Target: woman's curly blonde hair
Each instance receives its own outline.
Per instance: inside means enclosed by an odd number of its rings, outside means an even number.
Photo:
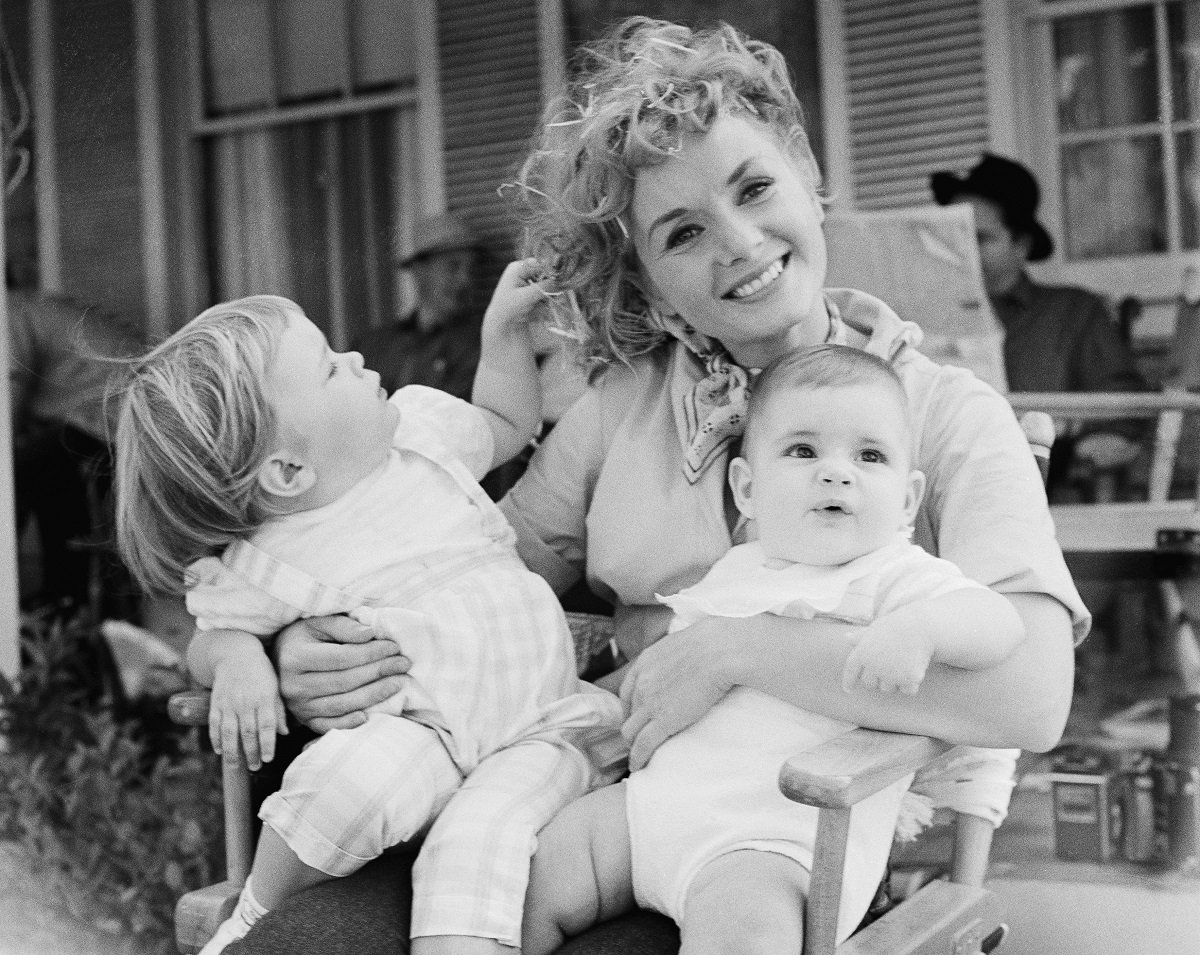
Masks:
[[[679,149],[684,134],[707,131],[718,118],[738,111],[766,123],[816,194],[821,178],[803,124],[803,116],[782,55],[768,43],[751,40],[725,23],[707,31],[635,16],[612,28],[604,37],[580,50],[568,91],[548,106],[537,142],[521,169],[515,192],[525,230],[522,255],[537,257],[548,277],[546,285],[556,322],[579,339],[583,358],[592,365],[626,362],[663,344],[669,337],[643,286],[627,223],[636,174],[642,168],[662,163]]]

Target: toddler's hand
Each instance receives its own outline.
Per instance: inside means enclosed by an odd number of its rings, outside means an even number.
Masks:
[[[484,316],[483,332],[501,334],[513,328],[528,326],[535,310],[545,299],[545,294],[539,282],[541,276],[539,264],[535,258],[527,258],[512,262],[505,269],[498,283]]]
[[[900,637],[884,629],[867,628],[847,658],[843,675],[843,689],[849,692],[859,687],[885,693],[897,692],[915,694],[919,688],[933,655],[933,646],[929,641],[912,638],[911,634]]]
[[[228,762],[236,762],[244,751],[246,765],[254,771],[274,758],[276,733],[287,735],[286,717],[275,673],[267,656],[261,653],[250,657],[243,655],[218,666],[214,674],[209,717],[210,737],[214,750]]]

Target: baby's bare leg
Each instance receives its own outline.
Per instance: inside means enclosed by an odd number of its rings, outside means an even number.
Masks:
[[[539,834],[537,851],[532,861],[522,932],[522,955],[546,955],[560,947],[567,937],[577,934],[598,923],[633,909],[630,840],[625,808],[625,785],[620,783],[594,791],[566,806]]]
[[[681,930],[680,955],[777,955],[784,952],[801,952],[803,939],[803,911],[809,883],[809,873],[797,861],[776,853],[754,850],[738,850],[718,857],[700,870],[688,891]]]

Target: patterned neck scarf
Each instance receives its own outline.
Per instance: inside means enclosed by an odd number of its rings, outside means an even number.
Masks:
[[[683,457],[683,473],[689,484],[695,484],[709,467],[743,434],[752,381],[760,369],[742,369],[720,343],[696,332],[678,319],[662,322],[668,331],[705,363],[706,375],[681,397],[683,419],[686,425],[687,441]],[[845,340],[845,331],[837,306],[827,298],[826,303],[830,324],[826,341]]]

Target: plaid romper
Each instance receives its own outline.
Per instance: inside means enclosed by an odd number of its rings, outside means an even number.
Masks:
[[[402,690],[355,729],[330,731],[305,749],[286,771],[280,791],[266,799],[259,814],[305,863],[331,875],[348,875],[388,848],[427,832],[414,869],[412,936],[449,934],[491,938],[518,947],[528,868],[538,830],[565,804],[622,773],[625,748],[618,731],[624,713],[616,697],[579,680],[569,632],[555,595],[516,555],[512,530],[460,457],[481,468],[491,456],[489,431],[483,453],[475,453],[485,421],[471,405],[415,385],[393,395],[403,414],[387,469],[327,508],[272,521],[270,529],[192,567],[200,582],[189,594],[189,605],[204,627],[234,627],[268,634],[301,617],[347,612],[399,643],[413,663]],[[296,567],[296,548],[271,546],[294,517],[301,518],[299,557],[317,551],[304,568]],[[390,514],[416,486],[420,513]],[[419,533],[404,535],[407,520],[426,520]],[[453,450],[439,439],[444,434],[466,443]],[[315,562],[331,568],[318,579],[310,570]]]

